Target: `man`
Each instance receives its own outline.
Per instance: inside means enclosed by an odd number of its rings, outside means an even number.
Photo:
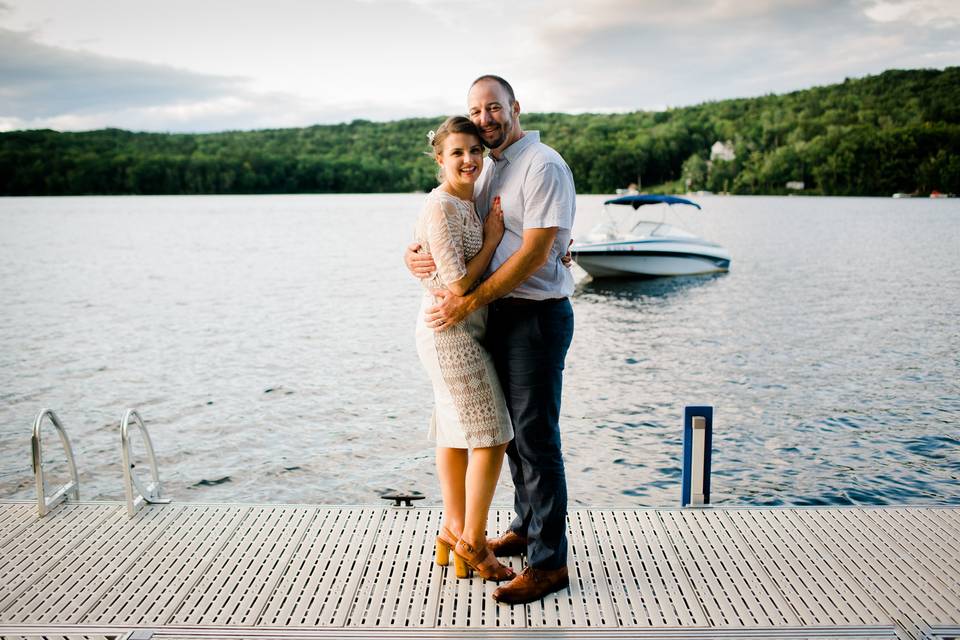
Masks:
[[[512,604],[531,602],[568,586],[566,523],[567,496],[559,429],[562,370],[573,332],[573,312],[568,298],[574,291],[573,275],[563,262],[575,216],[575,187],[570,169],[556,151],[540,142],[538,131],[523,132],[519,120],[520,106],[509,83],[497,76],[487,75],[475,80],[468,93],[468,116],[478,127],[491,154],[474,189],[477,210],[485,216],[494,197],[500,196],[506,229],[490,265],[487,279],[465,297],[446,291],[435,292],[441,301],[427,312],[425,322],[438,331],[457,323],[474,310],[489,304],[486,344],[495,363],[516,433],[507,450],[515,491],[516,516],[507,532],[488,543],[497,556],[527,554],[528,568],[492,594],[497,601]],[[432,260],[416,257],[414,244],[405,256],[409,269],[421,278],[433,270]]]

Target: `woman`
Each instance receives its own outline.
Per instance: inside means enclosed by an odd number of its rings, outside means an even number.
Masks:
[[[453,549],[457,578],[468,577],[473,569],[485,579],[498,581],[513,578],[513,571],[500,563],[486,545],[486,522],[506,448],[514,433],[492,361],[480,343],[485,331],[486,308],[477,311],[455,326],[437,332],[423,322],[424,311],[436,303],[430,291],[445,288],[461,296],[477,284],[488,265],[505,229],[498,201],[482,224],[473,204],[473,188],[482,170],[483,152],[479,131],[467,118],[456,116],[447,119],[430,138],[441,184],[429,194],[417,223],[415,236],[421,251],[432,254],[437,271],[423,282],[425,290],[416,325],[417,352],[432,381],[435,405],[429,431],[437,446],[437,466],[444,506],[444,516],[436,548],[436,563],[446,565]]]

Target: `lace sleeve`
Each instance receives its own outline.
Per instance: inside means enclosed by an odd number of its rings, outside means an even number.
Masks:
[[[445,200],[436,200],[430,204],[426,218],[426,232],[431,254],[437,267],[437,272],[444,283],[450,283],[459,280],[467,275],[467,271],[464,258],[463,239],[463,220],[462,216],[453,203]]]

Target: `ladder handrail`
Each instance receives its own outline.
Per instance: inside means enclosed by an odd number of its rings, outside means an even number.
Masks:
[[[128,515],[132,517],[138,509],[147,504],[167,504],[171,500],[161,498],[161,485],[155,453],[150,436],[138,412],[131,408],[126,411],[121,422],[121,437],[124,480]],[[129,428],[132,420],[143,436],[151,470],[152,482],[144,486],[133,472],[132,458],[130,450]]]
[[[38,513],[40,518],[44,517],[56,506],[67,499],[68,495],[72,494],[74,499],[79,501],[79,480],[72,449],[68,436],[59,419],[51,409],[42,409],[37,416],[34,423],[31,439],[32,462],[36,483]],[[41,433],[41,428],[45,417],[49,417],[57,431],[65,451],[72,479],[69,483],[60,487],[51,497],[47,497],[43,471]]]

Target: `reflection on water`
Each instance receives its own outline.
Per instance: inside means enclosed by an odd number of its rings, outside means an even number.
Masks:
[[[605,299],[634,300],[642,300],[648,298],[669,298],[676,295],[681,295],[689,289],[710,285],[714,281],[728,276],[730,272],[717,272],[719,273],[689,276],[643,278],[605,278],[597,279],[585,278],[577,288],[576,295],[584,301],[599,302]]]
[[[84,499],[123,499],[119,460],[119,421],[126,407],[138,408],[151,433],[164,483],[174,500],[370,504],[388,490],[421,491],[431,504],[439,501],[432,448],[426,437],[431,405],[431,388],[416,356],[413,334],[421,292],[400,261],[423,199],[415,195],[0,199],[0,497],[31,498],[29,429],[39,408],[51,406],[65,424],[75,449]],[[709,276],[585,282],[573,300],[576,328],[566,367],[561,424],[571,504],[603,506],[677,505],[683,408],[691,403],[715,406],[713,501],[730,505],[940,503],[960,500],[960,337],[956,319],[960,313],[960,201],[719,197],[703,199],[704,215],[690,216],[691,231],[726,246],[734,257],[730,273]],[[581,196],[575,235],[591,227],[603,196]],[[62,455],[48,432],[51,481],[63,476]],[[509,505],[512,489],[505,471],[495,500]]]

